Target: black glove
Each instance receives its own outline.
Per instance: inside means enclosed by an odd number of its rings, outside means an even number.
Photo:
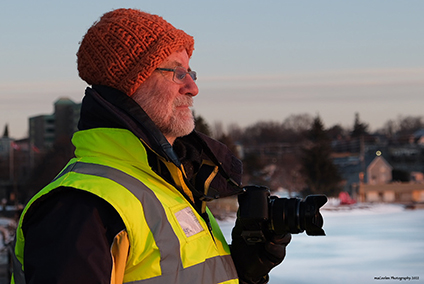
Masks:
[[[231,255],[239,277],[240,284],[260,284],[267,283],[269,279],[268,273],[273,268],[282,262],[286,253],[286,247],[289,243],[291,239],[291,234],[277,235],[265,232],[265,240],[266,241],[254,244],[248,244],[241,235],[243,231],[243,229],[238,219],[232,233]]]

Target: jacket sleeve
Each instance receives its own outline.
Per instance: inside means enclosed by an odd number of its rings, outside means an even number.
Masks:
[[[115,270],[123,267],[117,266],[116,261],[122,262],[122,257],[113,256],[111,250],[113,244],[117,245],[123,242],[125,251],[125,224],[113,207],[102,199],[90,193],[70,188],[60,188],[34,203],[26,214],[22,225],[25,238],[24,257],[24,270],[26,283],[114,283],[115,281],[112,277],[119,277],[124,274]],[[115,254],[126,255],[120,250],[115,248]],[[121,238],[116,237],[120,234]]]

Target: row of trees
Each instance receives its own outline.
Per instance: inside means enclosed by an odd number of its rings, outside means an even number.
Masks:
[[[287,117],[283,122],[271,121],[261,121],[249,126],[242,128],[235,124],[229,125],[226,132],[235,140],[243,139],[243,142],[254,143],[263,143],[263,141],[273,141],[296,142],[303,137],[305,133],[309,130],[315,117],[308,114],[298,114]],[[424,128],[424,118],[421,116],[400,116],[396,119],[391,119],[385,122],[381,128],[371,131],[368,123],[361,121],[359,113],[356,113],[354,119],[352,127],[343,127],[339,123],[324,129],[330,139],[345,138],[356,138],[362,135],[383,135],[389,138],[394,139],[400,138],[412,134],[416,131]],[[207,128],[207,133],[218,139],[225,132],[221,123],[217,122],[212,128],[208,126],[199,126],[202,128]],[[200,117],[202,123],[206,122]]]
[[[258,122],[250,126],[243,128],[236,125],[229,125],[225,131],[222,123],[215,123],[212,127],[200,116],[196,116],[196,126],[197,130],[213,137],[227,145],[234,153],[238,153],[244,164],[243,184],[260,184],[268,186],[272,189],[285,188],[293,191],[306,193],[324,193],[330,195],[337,195],[341,188],[341,178],[330,157],[333,149],[330,143],[336,139],[356,139],[370,134],[368,124],[362,122],[357,114],[351,129],[346,129],[339,125],[325,128],[320,116],[313,117],[307,114],[290,115],[282,123],[276,122]],[[67,140],[56,144],[44,157],[33,171],[28,181],[28,186],[22,194],[23,200],[29,197],[39,190],[53,178],[73,155],[73,145]],[[399,137],[413,132],[424,127],[424,120],[420,117],[400,117],[395,121],[388,121],[383,128],[375,132],[392,137]],[[244,153],[239,152],[241,145]]]
[[[297,114],[288,116],[283,122],[271,121],[261,121],[243,128],[235,124],[228,125],[225,131],[222,122],[217,122],[211,126],[200,116],[196,116],[196,129],[217,139],[228,138],[239,143],[249,145],[277,142],[296,143],[305,138],[305,133],[311,128],[314,117],[308,114]],[[324,129],[326,133],[331,140],[341,139],[354,139],[362,136],[375,135],[382,135],[393,140],[401,139],[412,134],[416,131],[424,128],[424,118],[421,116],[400,116],[396,119],[391,119],[385,122],[381,128],[371,131],[368,123],[361,121],[358,113],[356,113],[354,119],[352,127],[344,127],[339,124],[334,125]]]
[[[265,185],[275,190],[281,187],[304,194],[317,193],[324,193],[330,196],[338,195],[342,188],[342,179],[337,167],[333,163],[331,155],[334,151],[341,151],[360,152],[360,139],[369,139],[373,136],[384,136],[391,141],[395,141],[413,133],[418,130],[424,128],[424,121],[422,117],[399,117],[395,120],[388,120],[383,127],[371,133],[368,124],[360,120],[358,112],[354,118],[353,125],[350,129],[337,125],[325,128],[320,116],[313,117],[307,114],[291,115],[281,123],[273,121],[256,123],[243,129],[235,125],[230,125],[225,132],[221,123],[217,123],[211,128],[201,116],[197,116],[196,129],[210,135],[227,145],[236,153],[238,152],[237,146],[242,146],[243,152],[240,156],[244,164],[244,184],[252,183]],[[344,143],[333,143],[338,140]]]

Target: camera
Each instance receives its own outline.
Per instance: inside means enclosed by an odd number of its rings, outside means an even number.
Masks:
[[[323,224],[323,218],[318,209],[323,206],[327,201],[327,197],[321,194],[313,195],[308,195],[303,201],[299,198],[281,198],[270,195],[270,191],[267,187],[259,186],[246,186],[243,193],[238,196],[239,208],[238,219],[241,223],[243,229],[242,236],[248,244],[253,244],[266,241],[264,233],[271,233],[279,235],[283,235],[287,233],[297,234],[306,231],[306,235],[315,236],[326,235],[322,228]]]

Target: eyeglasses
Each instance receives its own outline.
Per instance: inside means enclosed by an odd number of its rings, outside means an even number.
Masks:
[[[197,80],[197,73],[194,71],[187,71],[187,69],[181,66],[178,66],[174,68],[156,68],[156,70],[161,71],[173,72],[173,81],[178,84],[184,84],[184,80],[187,74],[195,81]]]

